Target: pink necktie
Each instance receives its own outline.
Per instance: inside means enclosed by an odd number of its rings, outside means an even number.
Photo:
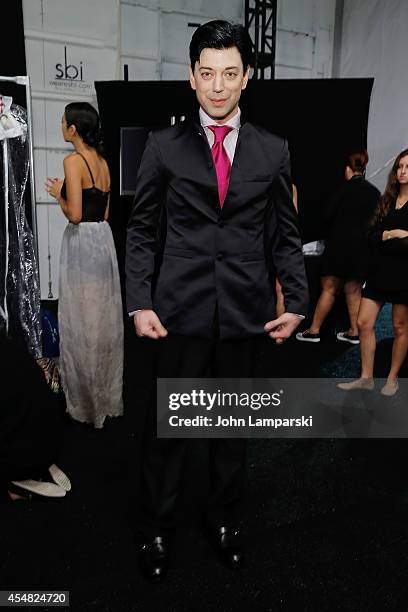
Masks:
[[[222,208],[227,194],[231,169],[231,163],[223,145],[225,137],[233,128],[229,126],[208,125],[208,128],[213,132],[215,139],[212,149],[212,154],[214,161],[217,177],[220,206]]]

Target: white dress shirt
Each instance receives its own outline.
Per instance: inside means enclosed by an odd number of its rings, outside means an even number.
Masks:
[[[200,107],[199,114],[200,122],[205,132],[210,148],[213,146],[215,139],[214,133],[210,130],[208,126],[212,125],[225,125],[231,127],[232,129],[225,137],[223,144],[225,150],[229,158],[231,165],[232,165],[234,157],[239,131],[241,124],[241,112],[239,108],[237,109],[237,113],[230,119],[226,122],[222,124],[218,123],[212,118]]]

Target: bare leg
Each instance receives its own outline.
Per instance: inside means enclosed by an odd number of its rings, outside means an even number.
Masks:
[[[344,383],[339,383],[337,386],[342,389],[348,391],[356,389],[363,389],[370,390],[374,388],[373,372],[375,351],[376,347],[375,328],[375,323],[381,307],[381,303],[376,302],[370,299],[362,298],[358,315],[357,325],[360,338],[361,364],[361,377],[355,381]]]
[[[406,357],[408,350],[408,306],[400,304],[394,304],[392,310],[394,338],[392,353],[392,359],[390,371],[388,377],[389,380],[396,380],[400,369]]]
[[[333,306],[337,296],[342,288],[343,281],[335,276],[326,276],[321,278],[322,290],[315,311],[312,323],[308,331],[311,333],[319,333],[323,323]]]
[[[375,323],[381,308],[382,304],[373,300],[366,298],[362,298],[358,315],[357,325],[360,338],[361,364],[361,378],[372,378],[373,376],[375,349],[376,349]]]
[[[350,322],[350,326],[348,331],[348,335],[353,336],[358,335],[357,321],[361,298],[361,281],[353,279],[350,279],[345,282],[344,289],[345,297],[349,315]]]

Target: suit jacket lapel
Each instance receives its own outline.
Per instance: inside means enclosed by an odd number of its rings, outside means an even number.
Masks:
[[[194,121],[186,125],[186,132],[187,138],[185,150],[188,156],[190,165],[192,163],[196,169],[200,174],[211,193],[210,197],[203,198],[206,209],[210,214],[211,218],[217,218],[219,212],[218,193],[218,187],[217,176],[212,155],[204,129],[200,123]]]
[[[213,196],[208,204],[212,211],[215,211],[218,215],[221,209],[219,204],[218,183],[216,171],[212,155],[211,149],[208,142],[206,134],[202,125],[198,122],[194,122],[192,125],[192,134],[193,132],[195,142],[198,142],[198,146],[203,157],[203,162],[208,170],[208,180]]]

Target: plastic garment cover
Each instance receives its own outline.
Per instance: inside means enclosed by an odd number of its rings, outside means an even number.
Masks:
[[[32,232],[28,224],[25,212],[25,195],[29,172],[29,150],[26,111],[18,105],[12,105],[0,119],[1,126],[0,135],[0,301],[0,329],[11,335],[23,335],[30,353],[36,358],[41,357],[40,294],[38,268],[33,245]]]

